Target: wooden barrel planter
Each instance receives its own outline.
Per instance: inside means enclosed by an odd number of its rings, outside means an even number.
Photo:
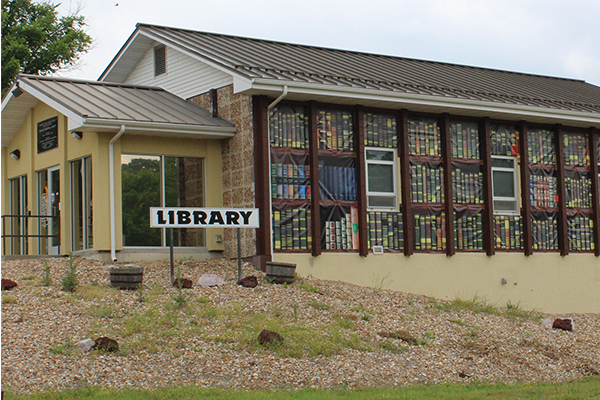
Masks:
[[[277,283],[292,283],[294,280],[296,264],[285,263],[275,262],[266,262],[266,275],[267,279],[271,280]]]
[[[143,267],[131,266],[110,267],[110,278],[111,286],[116,287],[122,289],[133,290],[137,289],[141,286],[143,277]]]

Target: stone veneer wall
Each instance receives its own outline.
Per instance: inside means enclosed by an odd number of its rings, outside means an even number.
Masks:
[[[252,97],[248,95],[238,95],[233,93],[233,86],[230,85],[217,89],[217,107],[218,115],[230,121],[235,124],[237,131],[233,138],[223,140],[222,153],[223,169],[222,173],[223,195],[223,207],[242,207],[255,208],[254,178],[254,144],[252,120]],[[255,229],[242,229],[241,233],[242,243],[242,257],[249,257],[256,254]],[[237,229],[224,229],[224,257],[229,258],[237,257]],[[210,91],[190,99],[192,101],[209,110],[212,110]],[[210,190],[210,183],[207,181],[207,190]]]

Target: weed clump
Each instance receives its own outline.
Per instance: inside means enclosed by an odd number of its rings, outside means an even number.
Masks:
[[[62,279],[62,290],[70,293],[74,292],[78,285],[77,277],[76,272],[76,264],[73,259],[73,255],[71,254],[68,261],[69,267],[65,275]]]

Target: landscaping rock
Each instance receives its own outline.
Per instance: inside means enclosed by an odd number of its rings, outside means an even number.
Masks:
[[[541,325],[543,328],[550,329],[552,328],[552,319],[548,317],[542,320]]]
[[[119,345],[117,341],[113,339],[106,337],[99,337],[94,341],[95,343],[93,347],[92,346],[93,349],[105,351],[110,352],[118,351],[119,347]]]
[[[226,283],[221,277],[215,274],[203,274],[200,278],[198,284],[203,287],[205,287],[222,286],[226,284]]]
[[[94,347],[95,343],[95,341],[90,339],[85,339],[75,344],[79,353],[84,353],[88,352]]]
[[[173,286],[178,288],[179,287],[187,289],[191,289],[193,287],[193,283],[190,279],[182,278],[175,278],[173,282]]]
[[[267,330],[262,330],[258,337],[258,340],[261,345],[270,345],[283,343],[284,339],[281,335],[275,332]]]
[[[241,279],[237,282],[237,284],[243,286],[243,287],[254,288],[258,285],[258,281],[256,277],[254,276],[248,276]]]
[[[10,290],[18,286],[17,283],[9,279],[2,278],[1,281],[1,289],[4,290]]]
[[[378,335],[383,337],[397,339],[404,341],[411,345],[415,345],[418,344],[418,340],[407,331],[405,330],[397,330],[399,331],[391,332],[378,332]]]
[[[555,319],[552,325],[553,330],[554,329],[559,329],[567,331],[573,331],[573,326],[572,319],[570,318],[562,319],[558,318],[556,319]]]

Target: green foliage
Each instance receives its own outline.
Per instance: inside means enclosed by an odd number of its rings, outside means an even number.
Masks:
[[[2,303],[7,304],[12,304],[16,303],[16,296],[12,295],[2,295]]]
[[[54,343],[51,347],[50,352],[53,354],[64,354],[70,351],[73,347],[72,342],[68,339],[60,343]]]
[[[69,265],[65,275],[62,279],[62,290],[68,292],[74,292],[78,285],[77,277],[76,272],[76,264],[73,259],[73,255],[71,254],[68,261]]]
[[[333,307],[323,302],[314,300],[309,304],[314,308],[318,310],[329,310]]]
[[[475,313],[481,313],[495,315],[499,315],[500,313],[496,308],[477,296],[473,296],[473,298],[469,300],[466,300],[458,298],[452,301],[436,306],[436,308],[448,311],[462,312],[463,311],[471,311]]]
[[[80,56],[88,51],[92,42],[91,38],[85,31],[86,24],[83,16],[79,15],[79,10],[66,16],[58,17],[57,5],[47,2],[34,2],[30,0],[2,0],[2,32],[1,55],[2,59],[1,72],[1,90],[3,96],[10,87],[16,75],[20,73],[33,74],[41,74],[52,73],[68,67],[72,67]]]
[[[87,387],[58,392],[53,390],[47,392],[16,395],[7,387],[6,400],[48,400],[52,399],[73,400],[92,400],[177,399],[194,400],[198,399],[231,400],[326,400],[401,399],[423,400],[428,399],[469,400],[484,399],[494,400],[565,399],[580,400],[597,398],[600,385],[600,377],[596,376],[563,383],[521,384],[470,384],[414,385],[399,387],[324,390],[314,389],[268,391],[228,390],[216,388],[204,388],[193,386],[172,388],[108,390],[100,387]]]
[[[44,265],[44,276],[41,282],[42,285],[45,286],[51,286],[52,282],[52,280],[50,276],[50,267],[46,259],[43,261]]]

